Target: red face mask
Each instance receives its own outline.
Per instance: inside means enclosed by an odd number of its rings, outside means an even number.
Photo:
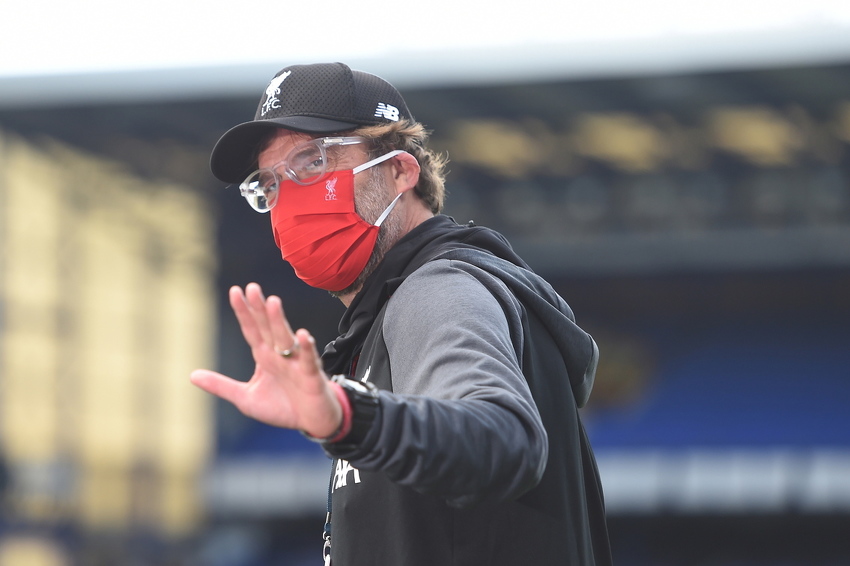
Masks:
[[[330,291],[340,291],[351,285],[366,265],[373,251],[381,225],[398,201],[400,193],[383,212],[374,225],[365,221],[355,212],[354,189],[354,174],[401,153],[394,151],[351,170],[336,171],[323,181],[310,185],[300,185],[288,180],[281,183],[279,201],[271,210],[271,220],[276,244],[281,250],[283,259],[291,264],[297,276],[308,285]]]

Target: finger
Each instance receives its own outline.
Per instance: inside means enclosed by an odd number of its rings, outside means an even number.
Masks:
[[[324,375],[320,356],[317,350],[313,336],[306,329],[299,329],[295,334],[295,339],[298,344],[299,350],[298,361],[302,372],[307,375]]]
[[[241,328],[244,337],[252,350],[264,345],[272,348],[273,346],[270,342],[270,335],[269,331],[263,332],[263,325],[267,325],[265,309],[263,302],[261,288],[255,283],[251,283],[246,286],[244,293],[240,287],[236,286],[230,288],[230,302]],[[253,305],[251,298],[253,296]]]
[[[274,339],[269,321],[268,312],[266,306],[266,300],[259,284],[255,283],[249,283],[246,287],[245,294],[250,313],[254,319],[263,342],[273,348],[274,346]]]
[[[265,306],[272,336],[272,344],[276,350],[286,350],[295,348],[296,340],[294,334],[283,310],[282,302],[280,298],[276,296],[270,296],[267,300]]]
[[[242,290],[239,286],[232,286],[229,291],[229,301],[239,324],[246,342],[253,348],[261,341],[261,335],[257,327],[256,321],[250,311],[250,307]]]

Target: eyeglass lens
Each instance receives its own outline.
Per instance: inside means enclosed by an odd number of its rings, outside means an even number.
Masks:
[[[324,149],[317,142],[312,142],[296,148],[286,157],[286,169],[291,179],[300,184],[311,184],[318,181],[326,173],[327,155]]]
[[[294,148],[281,164],[287,175],[294,182],[301,185],[308,185],[321,181],[328,172],[328,161],[334,162],[334,158],[329,159],[328,154],[333,155],[340,150],[340,146],[363,142],[358,138],[338,138],[332,145],[324,146],[327,139],[312,140]],[[248,177],[240,186],[240,191],[253,209],[259,212],[266,212],[276,205],[279,195],[279,187],[282,180],[281,176],[273,169],[260,169]]]

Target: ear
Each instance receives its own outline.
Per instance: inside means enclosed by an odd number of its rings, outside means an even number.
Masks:
[[[391,170],[397,193],[398,194],[408,191],[414,188],[418,182],[420,171],[420,166],[415,157],[406,152],[402,152],[390,159]]]

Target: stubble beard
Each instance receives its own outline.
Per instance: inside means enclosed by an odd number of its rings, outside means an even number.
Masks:
[[[368,176],[361,188],[355,188],[355,210],[358,215],[370,224],[374,224],[395,197],[380,168],[374,168],[367,171]],[[401,215],[393,214],[394,210],[387,217],[380,227],[374,248],[364,268],[351,285],[340,291],[330,291],[332,297],[339,298],[360,290],[368,277],[374,272],[386,254],[398,241],[403,236]]]

